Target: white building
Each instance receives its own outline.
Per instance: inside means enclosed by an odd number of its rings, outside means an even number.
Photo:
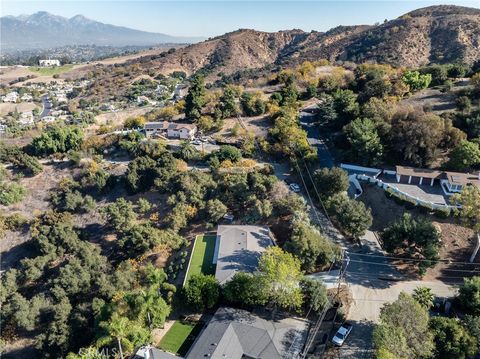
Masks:
[[[194,138],[197,131],[197,126],[193,124],[180,124],[172,123],[168,126],[167,131],[167,137],[172,138],[187,139],[191,140]]]
[[[34,117],[32,112],[30,111],[28,112],[23,112],[20,116],[19,120],[18,121],[20,125],[25,126],[29,126],[34,125]]]
[[[25,102],[29,102],[33,101],[33,96],[31,94],[27,94],[27,93],[23,95],[22,95],[20,99],[21,99],[21,101]]]
[[[42,118],[42,121],[45,123],[51,123],[55,122],[56,118],[53,116],[46,116]]]
[[[39,60],[39,65],[42,67],[59,66],[60,66],[60,61],[57,59],[42,59],[44,60]]]
[[[8,128],[8,126],[4,124],[0,124],[0,134],[2,134],[6,133],[6,132]]]
[[[6,94],[3,98],[3,102],[7,102],[16,103],[19,97],[19,96],[18,92],[14,91],[11,92]]]

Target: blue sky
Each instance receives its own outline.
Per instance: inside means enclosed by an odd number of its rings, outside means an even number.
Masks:
[[[142,30],[181,36],[214,36],[241,28],[251,28],[264,31],[274,31],[297,28],[307,31],[313,30],[324,31],[339,25],[370,24],[397,17],[416,8],[439,4],[453,4],[480,8],[480,0],[474,1],[397,1],[393,0],[375,1],[269,1],[236,1],[232,0],[216,1],[129,1],[83,0],[45,1],[1,0],[1,15],[10,15],[30,14],[41,10],[68,17],[81,14],[92,19],[111,24],[125,26]]]

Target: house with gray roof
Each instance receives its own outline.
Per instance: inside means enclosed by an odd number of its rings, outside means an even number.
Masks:
[[[214,359],[240,359],[244,358],[261,359],[297,358],[304,346],[308,330],[308,322],[298,318],[284,317],[279,314],[274,320],[264,319],[271,316],[270,312],[263,316],[243,310],[226,307],[220,307],[191,347],[185,359],[195,359],[208,357]]]
[[[241,225],[219,225],[217,231],[217,237],[213,263],[216,264],[216,271],[215,276],[221,285],[230,280],[236,272],[247,272],[251,273],[255,271],[258,264],[258,260],[261,255],[269,246],[273,245],[272,237],[269,228],[265,226]]]

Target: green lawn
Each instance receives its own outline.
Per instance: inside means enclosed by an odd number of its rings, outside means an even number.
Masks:
[[[216,266],[212,263],[214,254],[216,239],[216,235],[206,235],[202,236],[197,236],[194,249],[190,261],[190,266],[187,275],[186,280],[188,280],[192,275],[201,273],[206,274],[215,274],[215,268]]]
[[[201,330],[203,325],[200,323],[195,323],[183,321],[176,321],[170,329],[165,335],[162,339],[159,346],[162,349],[169,352],[178,354],[182,356],[186,355],[190,347]]]
[[[65,72],[71,70],[73,67],[73,65],[62,65],[64,66],[43,67],[30,67],[29,70],[40,75],[45,76],[51,76]]]

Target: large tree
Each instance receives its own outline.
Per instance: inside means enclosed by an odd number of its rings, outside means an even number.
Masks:
[[[454,148],[450,155],[450,159],[447,165],[451,169],[459,171],[464,171],[475,168],[480,166],[480,147],[478,143],[472,142],[466,140],[462,140],[458,146]]]
[[[342,169],[337,167],[331,168],[323,168],[315,171],[313,176],[316,188],[319,192],[320,196],[324,198],[328,198],[338,193],[347,192],[349,185],[349,181],[347,172]]]
[[[206,103],[205,96],[206,93],[203,75],[196,75],[193,79],[187,95],[185,99],[185,113],[186,117],[190,119],[197,120],[201,117],[202,109]]]
[[[194,310],[201,311],[212,308],[218,301],[220,296],[220,285],[214,276],[201,274],[196,274],[189,278],[184,288],[184,292],[183,292],[186,303],[194,309]]]
[[[345,193],[340,193],[331,197],[326,203],[326,208],[329,214],[334,217],[344,233],[349,236],[358,239],[365,234],[366,230],[372,225],[373,220],[370,208],[367,208],[364,203],[350,198]]]
[[[260,278],[265,284],[265,289],[269,296],[269,300],[275,307],[279,307],[287,309],[294,309],[299,308],[302,304],[302,295],[299,283],[303,276],[300,267],[300,261],[291,254],[283,251],[280,247],[272,246],[265,251],[260,258],[258,268]]]
[[[374,346],[377,351],[381,349],[386,350],[398,358],[407,359],[430,357],[434,348],[432,337],[429,327],[429,316],[427,310],[423,307],[411,296],[402,291],[396,301],[392,303],[386,304],[382,307],[381,311],[379,324],[375,328],[373,334],[373,340]]]
[[[475,339],[461,324],[458,320],[451,318],[439,317],[431,318],[430,325],[433,331],[435,346],[435,358],[442,359],[449,359],[453,358],[458,359],[467,359],[473,357],[477,352],[477,344]]]
[[[472,314],[476,315],[480,315],[480,276],[476,276],[471,278],[464,278],[464,284],[460,286],[459,291],[458,298],[460,303],[466,311]]]
[[[377,131],[376,125],[371,119],[356,119],[346,126],[344,129],[346,136],[351,146],[351,154],[353,159],[360,164],[368,166],[377,165],[383,156],[383,145],[381,142],[380,137]]]

